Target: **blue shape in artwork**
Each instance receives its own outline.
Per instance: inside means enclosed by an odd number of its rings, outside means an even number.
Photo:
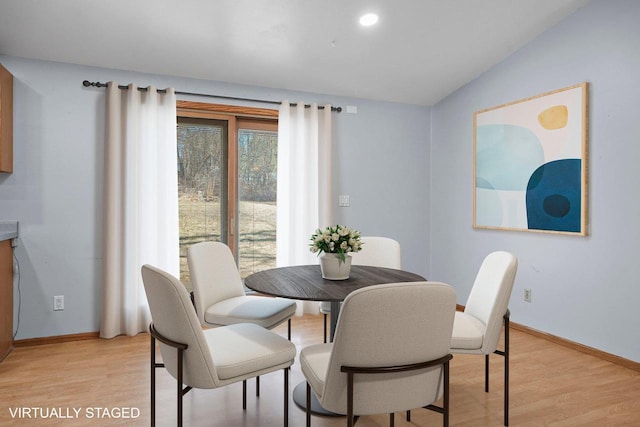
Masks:
[[[572,232],[580,232],[581,222],[581,159],[564,159],[547,163],[539,167],[531,176],[527,187],[526,204],[528,227],[530,229]]]
[[[534,133],[525,127],[510,125],[502,125],[495,124],[478,126],[476,130],[476,187],[499,190],[524,191],[531,175],[544,161],[544,153],[540,141]]]
[[[492,184],[481,177],[478,176],[476,179],[476,187],[486,189],[495,190],[495,188],[491,185]]]
[[[557,218],[561,218],[567,215],[570,210],[571,204],[567,197],[559,194],[554,194],[545,198],[543,202],[543,209],[547,214]]]

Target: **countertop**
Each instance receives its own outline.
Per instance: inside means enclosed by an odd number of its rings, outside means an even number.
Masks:
[[[0,221],[0,241],[12,239],[18,237],[18,221]]]

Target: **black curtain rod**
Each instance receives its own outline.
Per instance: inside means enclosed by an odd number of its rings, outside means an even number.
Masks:
[[[281,105],[281,102],[277,101],[254,99],[249,98],[235,97],[188,92],[179,91],[175,91],[176,95],[182,95],[201,96],[222,99],[242,101]],[[87,80],[83,80],[83,87],[107,87],[108,83],[94,82],[90,82]],[[331,110],[339,113],[342,111],[342,107],[336,107],[332,106]],[[124,85],[118,85],[119,89],[128,89],[128,86]],[[143,91],[147,91],[147,87],[138,87],[138,90]],[[158,89],[158,92],[166,93],[166,89]],[[310,108],[310,105],[306,104],[304,108]],[[290,106],[296,106],[296,103],[291,103]],[[324,109],[324,106],[318,106],[319,109]]]

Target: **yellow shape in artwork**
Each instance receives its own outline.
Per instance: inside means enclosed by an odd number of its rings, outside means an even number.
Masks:
[[[539,122],[542,127],[548,130],[560,129],[567,125],[568,117],[568,108],[564,105],[556,105],[545,110],[539,114],[538,119]]]

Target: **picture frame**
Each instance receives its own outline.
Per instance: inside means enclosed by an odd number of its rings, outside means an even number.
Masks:
[[[473,225],[474,229],[493,229],[568,234],[586,236],[588,232],[587,150],[588,108],[588,82],[579,84],[475,112],[474,124],[473,159],[474,164]]]

